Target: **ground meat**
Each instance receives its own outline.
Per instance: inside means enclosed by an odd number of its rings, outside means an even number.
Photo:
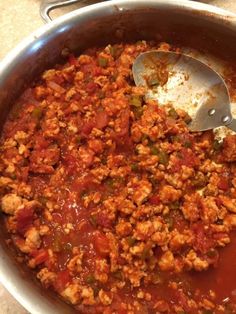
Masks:
[[[27,231],[25,235],[26,239],[25,244],[29,246],[31,249],[31,247],[34,248],[39,248],[41,243],[39,231],[34,227],[31,228]]]
[[[102,304],[106,305],[110,305],[112,301],[112,298],[107,294],[109,293],[107,293],[102,290],[100,290],[99,295],[100,301],[101,299]]]
[[[66,289],[61,292],[62,297],[66,299],[65,300],[69,301],[70,303],[75,305],[76,304],[79,302],[81,297],[80,292],[80,286],[78,284],[74,283],[67,286]]]
[[[225,206],[227,210],[231,212],[236,213],[236,200],[223,195],[220,195],[220,200],[224,206]]]
[[[181,209],[185,218],[186,219],[192,222],[196,221],[199,219],[201,210],[200,203],[201,198],[199,194],[197,193],[190,195],[185,195],[184,197],[184,201]]]
[[[224,223],[231,228],[234,227],[236,227],[236,215],[232,214],[231,215],[227,215],[224,220]]]
[[[232,162],[236,161],[236,135],[229,135],[224,139],[223,144],[222,156],[221,156],[223,160],[228,162]]]
[[[54,147],[55,148],[50,148],[43,150],[40,151],[36,150],[32,152],[30,159],[30,169],[32,172],[39,173],[51,173],[55,172],[53,167],[59,160],[60,156],[60,152],[58,148]]]
[[[166,185],[162,187],[159,192],[160,198],[160,199],[164,204],[166,203],[170,203],[178,201],[182,193],[171,186],[167,185]]]
[[[123,221],[119,223],[116,226],[116,230],[117,234],[119,234],[121,236],[125,236],[129,235],[132,231],[132,225],[128,222],[123,222]]]
[[[199,271],[206,270],[208,268],[209,264],[207,261],[200,258],[197,255],[192,249],[187,255],[185,261],[185,262],[190,269],[194,268],[195,270]]]
[[[21,261],[32,269],[44,287],[53,290],[63,299],[74,307],[75,313],[133,314],[166,313],[211,314],[234,313],[235,277],[229,261],[234,260],[236,217],[236,170],[235,135],[227,135],[222,144],[216,141],[213,131],[190,133],[186,122],[189,115],[182,110],[177,110],[170,104],[161,107],[154,101],[145,99],[145,88],[134,86],[131,69],[135,57],[142,52],[152,49],[180,51],[176,48],[164,43],[140,41],[132,44],[118,44],[90,49],[78,57],[70,54],[67,62],[45,72],[22,96],[16,103],[3,128],[0,144],[0,198],[2,213],[9,236],[8,245],[15,247]],[[167,78],[165,70],[160,75],[160,81],[163,85]]]
[[[83,299],[82,303],[88,305],[93,305],[95,302],[94,297],[94,293],[92,288],[91,287],[87,287],[82,289],[81,296]]]
[[[168,251],[166,252],[162,255],[160,259],[159,264],[160,269],[164,271],[168,271],[173,270],[174,266],[174,257],[172,252],[170,251]]]
[[[42,283],[45,287],[47,287],[51,286],[54,282],[56,278],[56,274],[53,272],[51,272],[47,269],[49,268],[43,268],[38,272],[37,277]]]
[[[76,274],[77,273],[81,272],[82,268],[82,264],[83,252],[80,252],[80,254],[78,254],[71,259],[67,265],[67,267],[71,272]]]
[[[146,180],[140,180],[142,181],[135,180],[129,183],[131,184],[128,185],[130,193],[131,195],[132,193],[132,198],[135,204],[136,203],[137,205],[141,205],[144,200],[148,197],[152,190],[152,186],[151,183]]]
[[[7,214],[14,215],[17,210],[22,204],[22,198],[18,196],[15,194],[7,194],[3,196],[1,203],[1,207],[3,212]]]

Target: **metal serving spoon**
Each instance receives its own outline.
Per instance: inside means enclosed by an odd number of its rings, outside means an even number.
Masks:
[[[188,112],[192,119],[188,126],[191,131],[204,131],[222,126],[226,126],[236,132],[236,120],[232,116],[230,105],[230,99],[227,87],[222,77],[211,68],[202,62],[194,58],[184,54],[162,51],[149,51],[139,55],[134,62],[133,67],[133,75],[136,86],[146,86],[148,90],[145,96],[148,99],[153,99],[157,100],[159,104],[167,104],[172,103],[174,107],[183,109]]]

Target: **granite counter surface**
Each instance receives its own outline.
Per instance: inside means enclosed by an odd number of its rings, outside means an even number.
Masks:
[[[0,60],[25,37],[44,24],[39,14],[39,8],[41,0],[0,0]],[[27,314],[28,312],[8,293],[4,287],[0,283],[0,314]],[[236,12],[236,0],[205,0],[204,2],[214,4],[232,11]],[[79,7],[79,3],[66,8],[57,10],[54,16],[60,15],[66,12]],[[136,0],[129,0],[132,1]]]

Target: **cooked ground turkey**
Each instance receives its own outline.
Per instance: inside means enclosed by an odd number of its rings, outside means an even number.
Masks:
[[[8,244],[16,246],[18,257],[31,268],[44,287],[54,290],[79,313],[127,314],[164,313],[203,313],[236,313],[235,300],[229,295],[227,301],[223,300],[218,285],[224,274],[216,271],[211,289],[205,287],[209,272],[218,267],[219,259],[224,259],[224,249],[235,236],[231,231],[236,225],[236,135],[228,135],[221,144],[215,139],[212,131],[191,133],[187,126],[190,117],[183,111],[175,109],[171,106],[160,106],[154,101],[144,101],[145,89],[134,86],[131,69],[133,61],[139,53],[152,49],[177,50],[167,44],[141,42],[134,44],[119,44],[102,48],[91,49],[78,57],[69,54],[67,62],[43,73],[39,81],[26,90],[13,108],[5,124],[1,139],[0,174],[1,207],[9,236]]]

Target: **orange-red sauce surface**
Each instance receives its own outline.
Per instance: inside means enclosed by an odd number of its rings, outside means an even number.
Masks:
[[[33,84],[16,103],[5,124],[1,139],[0,174],[0,193],[1,206],[9,236],[9,242],[14,244],[21,259],[31,268],[44,287],[54,290],[79,313],[129,314],[162,313],[203,313],[236,313],[236,237],[233,230],[236,225],[236,135],[228,135],[221,144],[216,140],[212,131],[190,133],[187,124],[190,118],[186,113],[171,106],[160,107],[155,101],[144,101],[145,89],[134,85],[131,69],[134,59],[139,53],[152,49],[175,49],[166,44],[142,42],[134,44],[122,44],[91,50],[78,57],[70,55],[66,63],[44,72],[39,81]]]

